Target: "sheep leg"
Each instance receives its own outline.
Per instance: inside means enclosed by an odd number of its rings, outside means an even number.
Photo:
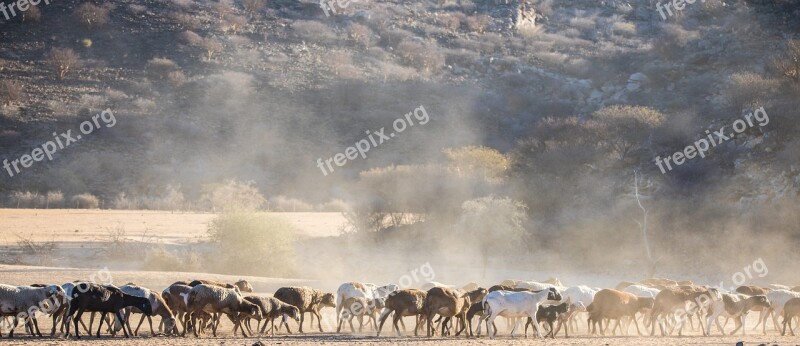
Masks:
[[[300,314],[299,329],[299,333],[304,333],[303,331],[303,327],[305,312],[303,311],[302,310]],[[288,327],[288,324],[287,325]]]
[[[735,326],[737,327],[728,335],[733,335],[741,328],[743,328],[743,324],[742,319],[744,319],[740,316],[741,317],[734,318]]]
[[[133,331],[133,335],[138,337],[138,333],[140,328],[144,321],[146,315],[144,314],[142,314],[142,315],[136,329]],[[129,326],[130,320],[130,315],[128,314],[126,314],[126,324],[128,324]]]
[[[127,331],[125,328],[126,322],[126,321],[121,312],[122,311],[117,311],[115,312],[117,320],[122,324],[123,328],[124,335],[126,338],[130,338],[130,334],[128,333],[130,328],[129,326]]]
[[[755,331],[760,324],[763,319],[765,313],[767,309],[766,308],[762,308],[759,312],[759,316],[756,324],[753,329]],[[727,319],[726,322],[727,324]]]
[[[105,319],[106,315],[106,312],[102,312],[101,315],[100,324],[99,322],[98,328],[96,333],[96,337],[99,338],[100,338],[100,333],[102,329],[102,323]]]
[[[74,323],[75,333],[76,339],[80,339],[78,324],[78,321],[81,320],[82,315],[84,311],[84,307],[79,309],[72,306],[71,306],[69,311],[68,318],[72,318],[72,322]],[[67,324],[66,331],[66,335],[68,336],[70,331],[69,330],[69,324]],[[90,332],[87,332],[88,335],[91,335]],[[76,316],[72,317],[74,313]],[[76,310],[78,314],[75,314]]]
[[[389,316],[391,313],[391,311],[389,310],[384,311],[379,317],[380,321],[380,323],[377,329],[376,336],[379,337],[383,326],[386,320]]]
[[[147,316],[148,321],[151,331],[151,335],[153,336],[157,335],[156,334],[153,328],[153,325],[151,316]],[[159,326],[159,331],[161,331],[161,329]],[[163,319],[162,317],[162,321],[163,323]],[[141,325],[141,320],[140,323]]]
[[[319,330],[322,334],[324,332],[321,325],[321,316],[317,310],[315,309],[314,308],[311,312],[311,325],[313,328],[313,317],[315,316],[317,317]]]
[[[353,316],[351,315],[348,320],[349,324],[351,328],[351,333],[355,333],[355,331],[353,321]],[[361,323],[359,329],[359,333],[362,331],[363,327],[363,323]]]

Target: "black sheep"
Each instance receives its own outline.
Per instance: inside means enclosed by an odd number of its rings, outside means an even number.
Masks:
[[[107,313],[113,313],[121,324],[125,326],[124,320],[121,310],[127,307],[135,307],[148,315],[152,315],[152,309],[150,301],[146,298],[129,295],[124,293],[116,287],[110,286],[103,286],[92,283],[78,283],[73,291],[73,298],[70,303],[70,308],[66,318],[74,318],[75,336],[80,339],[78,327],[78,322],[81,318],[84,311],[97,312],[101,312],[100,326],[97,331],[97,336],[99,339],[102,323],[105,319]],[[124,337],[129,337],[128,331],[123,327]],[[67,323],[67,335],[69,335],[69,323]],[[107,322],[110,328],[110,322]]]
[[[553,323],[559,318],[559,315],[566,314],[569,310],[569,303],[563,303],[558,305],[543,306],[539,306],[536,315],[537,323],[542,322],[547,322],[549,327],[550,332],[544,337],[550,336],[555,339],[555,332]],[[525,326],[525,333],[527,336],[527,329],[530,324],[531,326],[533,322],[531,318],[529,317]],[[566,334],[566,328],[565,330],[565,336]]]

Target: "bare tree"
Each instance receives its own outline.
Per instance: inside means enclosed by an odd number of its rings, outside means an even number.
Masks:
[[[223,47],[222,43],[218,39],[211,37],[206,37],[203,41],[202,46],[206,51],[208,60],[212,59],[214,54],[222,51]]]
[[[649,241],[647,226],[647,220],[648,212],[641,202],[639,191],[639,183],[638,172],[634,169],[634,179],[635,177],[634,186],[635,197],[639,208],[643,211],[642,221],[634,220],[639,226],[642,233],[644,247],[648,263],[648,270],[647,277],[653,277],[660,259],[653,259],[652,253]]]
[[[77,65],[79,61],[79,55],[69,48],[53,48],[48,53],[46,57],[48,64],[56,70],[60,79],[64,79],[69,70]]]
[[[106,25],[110,20],[110,8],[105,6],[98,6],[91,3],[87,2],[80,5],[74,10],[73,14],[78,21],[88,29],[94,29]]]

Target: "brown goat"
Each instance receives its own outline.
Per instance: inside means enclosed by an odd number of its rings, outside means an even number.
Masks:
[[[792,298],[785,303],[783,312],[784,316],[782,324],[783,324],[783,329],[781,333],[783,337],[786,333],[786,328],[788,324],[790,331],[792,336],[795,336],[791,323],[794,318],[800,316],[800,298]]]
[[[466,327],[466,313],[471,305],[470,294],[457,290],[444,287],[434,287],[428,291],[427,295],[424,302],[424,310],[427,321],[428,331],[427,335],[430,337],[435,333],[435,329],[433,325],[433,317],[438,314],[444,317],[456,317],[461,324],[461,329],[456,332],[461,333]],[[446,336],[446,323],[442,323],[442,336]]]
[[[323,332],[321,325],[321,317],[318,311],[325,307],[335,307],[335,297],[332,293],[327,293],[308,287],[282,287],[275,292],[274,297],[288,304],[296,306],[299,310],[300,314],[299,332],[303,334],[303,328],[304,316],[307,312],[312,314],[311,326],[313,327],[313,317],[316,316],[318,320],[319,331]],[[286,327],[288,333],[291,333],[287,322]]]
[[[641,298],[629,293],[611,289],[603,289],[596,294],[593,301],[586,309],[589,314],[588,323],[592,334],[596,334],[596,325],[599,324],[601,334],[605,335],[602,323],[603,319],[617,320],[617,326],[619,325],[622,318],[627,316],[633,319],[638,333],[641,334],[635,315],[643,309],[652,308],[653,302],[651,299]],[[616,326],[611,330],[614,333]]]
[[[684,308],[687,301],[693,301],[697,300],[700,304],[697,305],[707,304],[700,300],[712,301],[720,298],[718,291],[716,289],[697,286],[679,286],[665,288],[656,295],[654,305],[651,314],[651,336],[655,334],[655,325],[658,321],[662,336],[666,335],[665,329],[662,318],[679,308]],[[682,335],[683,323],[680,323],[679,335]],[[675,327],[674,325],[669,334],[671,334]],[[704,333],[705,327],[701,324]]]
[[[398,324],[402,317],[411,316],[416,316],[417,323],[415,329],[415,337],[417,335],[425,316],[424,311],[424,305],[427,294],[427,292],[415,289],[402,289],[388,296],[385,301],[385,307],[387,310],[380,316],[380,324],[377,333],[379,337],[385,320],[394,312],[393,324],[398,336],[401,336]]]

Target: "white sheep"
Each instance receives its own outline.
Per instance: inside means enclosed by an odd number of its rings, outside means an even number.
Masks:
[[[35,317],[37,312],[53,313],[62,304],[65,298],[64,290],[59,285],[50,285],[43,287],[19,286],[0,284],[0,314],[7,316],[14,315],[14,323],[9,333],[9,337],[13,339],[13,332],[17,325],[20,317],[28,321],[32,321],[36,326]]]

